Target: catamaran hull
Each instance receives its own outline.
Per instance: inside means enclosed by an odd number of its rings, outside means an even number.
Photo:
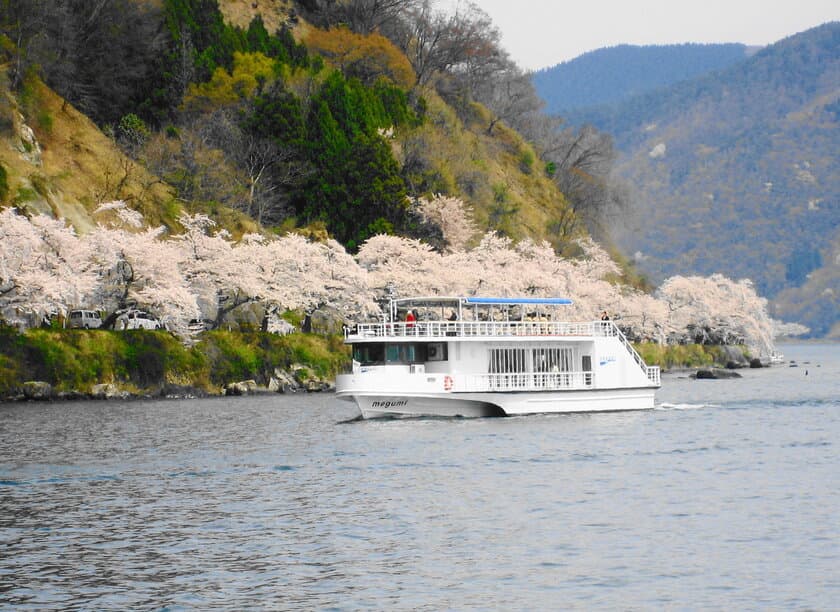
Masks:
[[[573,391],[490,393],[450,393],[415,395],[349,394],[339,394],[340,398],[355,401],[364,419],[390,417],[416,417],[423,416],[446,417],[479,417],[561,413],[624,411],[653,409],[655,388],[616,389]]]

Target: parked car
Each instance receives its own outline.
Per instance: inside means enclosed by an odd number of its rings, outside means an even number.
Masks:
[[[90,310],[73,310],[69,312],[68,323],[68,327],[72,328],[95,329],[102,327],[102,320],[99,312]]]
[[[131,309],[117,316],[113,329],[120,330],[146,329],[151,330],[163,329],[163,325],[156,317],[142,310]]]
[[[188,330],[192,333],[199,333],[213,328],[213,321],[209,319],[190,319],[188,326]]]

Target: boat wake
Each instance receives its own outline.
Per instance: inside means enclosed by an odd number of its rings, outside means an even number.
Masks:
[[[337,424],[339,425],[350,424],[359,422],[363,422],[365,420],[363,416],[364,415],[359,414],[354,417],[344,420],[338,421]]]
[[[713,404],[706,404],[676,403],[678,404],[670,403],[655,404],[654,410],[668,411],[691,410],[698,410],[708,408],[719,408],[721,405]]]
[[[374,422],[378,423],[399,422],[449,421],[474,420],[479,420],[483,418],[499,418],[497,417],[466,417],[462,415],[437,415],[411,414],[407,415],[395,414],[390,414],[367,418],[360,414],[355,417],[337,422],[338,425],[361,423],[369,423]]]

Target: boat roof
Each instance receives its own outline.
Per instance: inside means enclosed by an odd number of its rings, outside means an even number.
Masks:
[[[477,305],[570,305],[574,302],[569,298],[515,297],[479,297],[475,296],[467,297],[451,297],[432,296],[426,297],[395,298],[391,301],[396,304],[422,304],[431,306],[440,305],[450,305],[457,303]]]
[[[481,297],[469,297],[463,299],[466,304],[489,304],[510,305],[525,304],[548,305],[570,305],[573,303],[571,299],[565,298],[543,298],[533,297],[511,298]]]

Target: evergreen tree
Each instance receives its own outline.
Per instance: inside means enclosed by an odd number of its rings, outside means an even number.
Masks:
[[[246,34],[249,51],[258,52],[270,56],[271,38],[265,28],[261,15],[257,14],[250,23]]]
[[[325,99],[310,116],[308,135],[311,143],[310,158],[317,171],[303,191],[302,213],[308,221],[322,220],[336,238],[353,251],[367,238],[379,232],[389,233],[404,224],[407,205],[405,185],[400,175],[399,167],[387,143],[378,135],[369,136],[358,129],[348,135],[333,115]],[[352,113],[353,109],[341,104],[340,109]]]
[[[277,80],[269,87],[267,91],[258,93],[254,99],[250,113],[243,121],[243,128],[254,134],[269,138],[279,145],[302,149],[306,140],[306,126],[303,116],[303,110],[299,99],[285,87],[281,80]]]

